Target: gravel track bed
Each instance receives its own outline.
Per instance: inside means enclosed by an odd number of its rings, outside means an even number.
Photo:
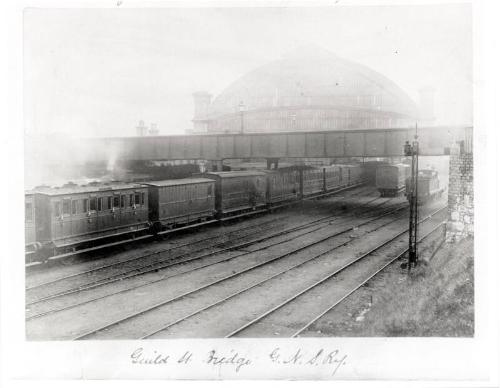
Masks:
[[[211,303],[234,293],[266,278],[275,273],[282,271],[305,261],[311,256],[320,254],[334,246],[346,243],[362,234],[367,233],[379,225],[387,222],[387,218],[376,221],[360,228],[352,237],[348,234],[335,237],[323,243],[307,248],[307,257],[302,253],[293,254],[240,275],[192,294],[147,313],[112,327],[91,337],[92,339],[105,338],[138,338],[156,329],[155,324],[159,323],[163,325],[166,316],[170,320],[174,320]],[[309,243],[332,234],[332,229],[300,241],[292,246],[283,247],[278,251],[274,250],[270,256],[267,251],[265,257],[251,257],[252,261],[247,261],[243,267],[236,267],[233,261],[231,267],[234,273],[260,263],[264,263],[272,258]]]
[[[333,304],[335,300],[340,300],[342,297],[362,283],[376,271],[383,267],[402,251],[407,248],[408,237],[406,233],[392,243],[384,247],[349,267],[325,282],[312,289],[245,330],[235,336],[238,337],[290,337]],[[422,233],[426,233],[439,224],[442,220],[425,221],[421,228]]]
[[[249,228],[262,229],[261,225],[265,223],[265,230],[281,225],[290,223],[290,218],[314,219],[317,215],[323,215],[326,207],[338,208],[346,204],[357,204],[362,197],[355,197],[358,193],[371,192],[375,189],[369,187],[364,187],[347,191],[341,195],[328,197],[316,200],[307,200],[292,209],[283,209],[271,214],[266,214],[247,219],[236,220],[226,225],[203,227],[195,233],[172,236],[168,239],[150,242],[146,244],[141,244],[125,251],[115,252],[101,258],[87,259],[82,262],[78,260],[70,260],[43,268],[26,271],[26,284],[27,288],[97,268],[104,265],[117,264],[128,260],[132,257],[153,254],[157,251],[174,249],[183,251],[187,253],[196,244],[211,245],[227,241],[231,238],[242,234],[241,228]],[[211,239],[206,242],[206,238]]]
[[[383,292],[386,287],[395,284],[406,282],[408,278],[407,269],[402,269],[401,264],[407,261],[407,256],[392,263],[368,282],[334,308],[321,317],[308,328],[300,334],[300,337],[313,337],[352,336],[353,334],[357,336],[366,336],[360,328],[364,325],[365,315],[369,314],[373,303]],[[423,242],[420,246],[420,250],[424,249],[432,244],[437,245],[442,238],[442,231],[436,231]]]
[[[241,239],[232,239],[231,244],[223,245],[218,245],[213,249],[205,251],[194,250],[192,255],[181,254],[171,259],[160,259],[152,260],[147,263],[141,263],[141,266],[133,265],[129,268],[122,268],[118,271],[111,271],[111,274],[104,274],[96,278],[89,279],[85,281],[74,278],[66,279],[62,282],[46,285],[44,289],[37,289],[31,290],[31,297],[27,295],[27,303],[30,310],[34,307],[33,303],[45,302],[43,298],[50,298],[59,293],[80,292],[84,291],[88,288],[91,289],[104,284],[134,276],[142,276],[142,273],[149,272],[153,269],[158,269],[162,272],[172,266],[183,265],[189,264],[189,262],[197,260],[201,261],[205,258],[217,254],[221,254],[231,250],[231,247],[238,248],[238,244],[242,244],[252,243],[252,245],[259,244],[258,240],[265,239],[254,249],[263,249],[270,245],[279,243],[283,238],[281,235],[273,238],[269,235],[269,240],[265,235],[265,230],[262,230],[263,238],[259,233],[253,234],[249,240]],[[303,225],[300,230],[296,232],[296,237],[319,228],[326,223],[321,223],[314,226]],[[293,230],[282,228],[273,228],[286,236],[294,236]],[[65,288],[60,283],[64,284],[70,281],[70,287]]]
[[[387,219],[383,219],[374,224],[360,228],[352,236],[358,237],[350,242],[349,236],[335,241],[341,244],[347,242],[347,244],[314,260],[308,262],[229,300],[153,336],[152,338],[209,337],[223,337],[260,315],[273,306],[280,304],[296,293],[324,277],[326,273],[336,270],[367,250],[366,245],[374,246],[385,240],[385,234],[390,233],[397,233],[401,228],[405,220],[391,224],[372,233],[368,232],[387,221]],[[324,249],[308,250],[306,255],[300,253],[295,260],[305,262],[309,258],[326,251]],[[334,242],[331,247],[338,245]]]
[[[278,246],[272,248],[269,252],[245,255],[237,259],[228,266],[226,262],[202,269],[190,274],[180,275],[165,281],[166,287],[163,282],[145,285],[141,288],[120,294],[85,305],[77,307],[69,311],[57,313],[31,321],[27,322],[27,331],[31,339],[66,339],[74,337],[79,333],[87,331],[124,316],[165,299],[171,298],[190,290],[194,287],[209,283],[215,279],[223,277],[246,266],[261,262],[271,255],[280,253],[284,250]],[[50,331],[51,327],[58,327],[57,332]],[[61,320],[67,321],[66,325],[60,325]],[[295,244],[301,244],[295,240]],[[288,244],[288,248],[294,244]]]

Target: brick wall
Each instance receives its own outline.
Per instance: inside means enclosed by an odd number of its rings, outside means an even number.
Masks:
[[[474,203],[473,180],[473,155],[471,151],[471,147],[464,147],[464,144],[456,144],[451,150],[449,172],[448,205],[447,241],[452,242],[457,241],[468,236],[473,236],[474,232]]]

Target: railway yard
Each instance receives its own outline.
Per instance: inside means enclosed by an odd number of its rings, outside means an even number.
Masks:
[[[325,335],[324,328],[329,327],[327,335],[334,336],[348,315],[336,313],[366,302],[366,285],[384,279],[388,270],[395,275],[386,278],[396,281],[407,274],[407,270],[401,268],[408,246],[408,202],[404,196],[382,197],[374,186],[364,185],[346,189],[318,199],[308,199],[271,212],[200,227],[191,233],[179,232],[169,236],[114,249],[105,253],[94,252],[90,255],[69,257],[47,265],[28,267],[26,274],[26,331],[28,340],[162,339],[195,337],[296,337]],[[420,207],[420,247],[432,253],[442,240],[447,211],[446,200],[444,196]],[[357,317],[370,313],[359,307]]]

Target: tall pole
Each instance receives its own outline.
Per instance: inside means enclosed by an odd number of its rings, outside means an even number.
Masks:
[[[409,184],[408,197],[410,207],[409,226],[409,246],[408,271],[410,271],[412,266],[415,267],[418,261],[418,248],[417,244],[418,228],[418,162],[419,146],[417,132],[417,127],[416,125],[415,139],[410,146],[408,141],[405,145],[405,156],[411,156],[411,175]]]
[[[417,244],[418,228],[418,161],[419,147],[417,131],[417,127],[416,125],[415,135],[415,139],[412,144],[411,151],[412,149],[412,167],[410,204],[409,237],[409,256],[408,271],[410,271],[412,266],[415,267],[418,261],[418,248]]]

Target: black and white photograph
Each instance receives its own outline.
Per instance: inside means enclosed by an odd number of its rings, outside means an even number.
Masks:
[[[476,362],[489,344],[484,317],[492,304],[487,266],[493,258],[485,241],[493,242],[485,203],[491,198],[496,209],[493,170],[486,158],[493,141],[481,123],[477,68],[477,2],[344,3],[340,1],[302,3],[244,2],[164,3],[116,2],[65,4],[39,1],[19,8],[19,53],[20,127],[7,127],[19,138],[21,167],[16,170],[16,230],[12,230],[10,261],[17,274],[1,292],[17,296],[8,306],[19,318],[15,327],[29,359],[49,356],[24,376],[76,378],[243,379],[378,380],[383,379],[476,380],[488,387],[488,362]],[[379,368],[374,357],[393,365]],[[49,354],[66,363],[57,367]],[[489,175],[492,186],[483,186]]]

